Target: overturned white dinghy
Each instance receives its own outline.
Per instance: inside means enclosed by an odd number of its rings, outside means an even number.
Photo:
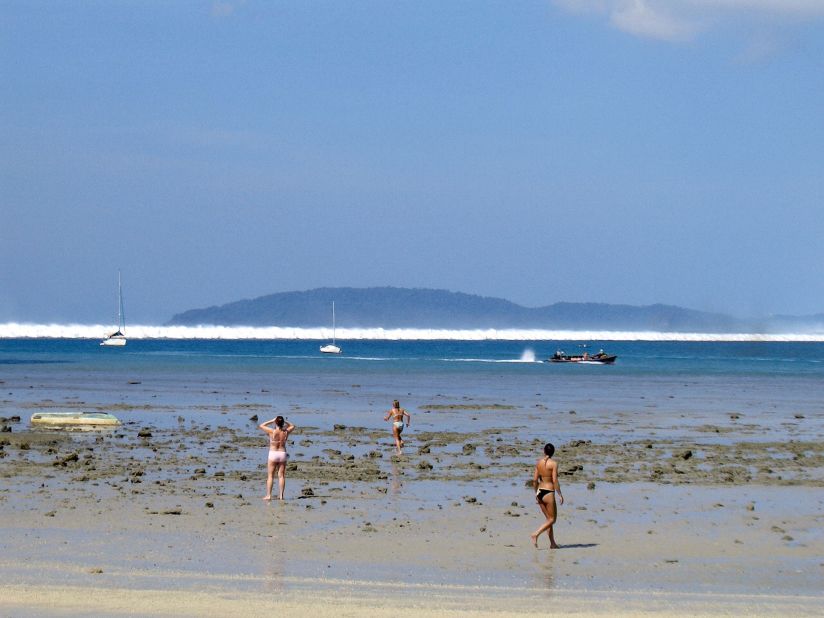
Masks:
[[[118,426],[122,423],[113,415],[108,413],[98,412],[39,412],[32,415],[30,420],[32,425],[47,426],[54,426],[109,427]]]

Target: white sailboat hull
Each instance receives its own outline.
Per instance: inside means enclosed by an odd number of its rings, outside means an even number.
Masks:
[[[127,342],[126,337],[121,335],[112,335],[101,341],[99,345],[104,346],[125,346]]]

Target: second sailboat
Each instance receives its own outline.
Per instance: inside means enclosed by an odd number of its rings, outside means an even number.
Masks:
[[[332,316],[333,332],[332,343],[320,347],[320,352],[327,354],[341,354],[341,348],[336,345],[335,337],[336,333],[335,320],[335,304],[333,300],[332,305]]]

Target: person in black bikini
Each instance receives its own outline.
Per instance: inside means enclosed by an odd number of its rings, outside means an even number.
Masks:
[[[555,449],[551,443],[547,443],[544,448],[544,457],[537,462],[534,473],[533,484],[536,494],[536,500],[546,520],[531,536],[534,547],[538,548],[538,537],[546,531],[550,541],[550,549],[559,548],[554,538],[553,527],[556,520],[556,510],[555,495],[557,494],[561,506],[564,502],[558,480],[557,470],[557,463],[551,459]]]

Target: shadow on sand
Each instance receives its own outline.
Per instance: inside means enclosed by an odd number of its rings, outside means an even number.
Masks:
[[[596,543],[580,543],[576,544],[559,544],[558,549],[572,549],[591,548],[596,547],[599,545]]]

